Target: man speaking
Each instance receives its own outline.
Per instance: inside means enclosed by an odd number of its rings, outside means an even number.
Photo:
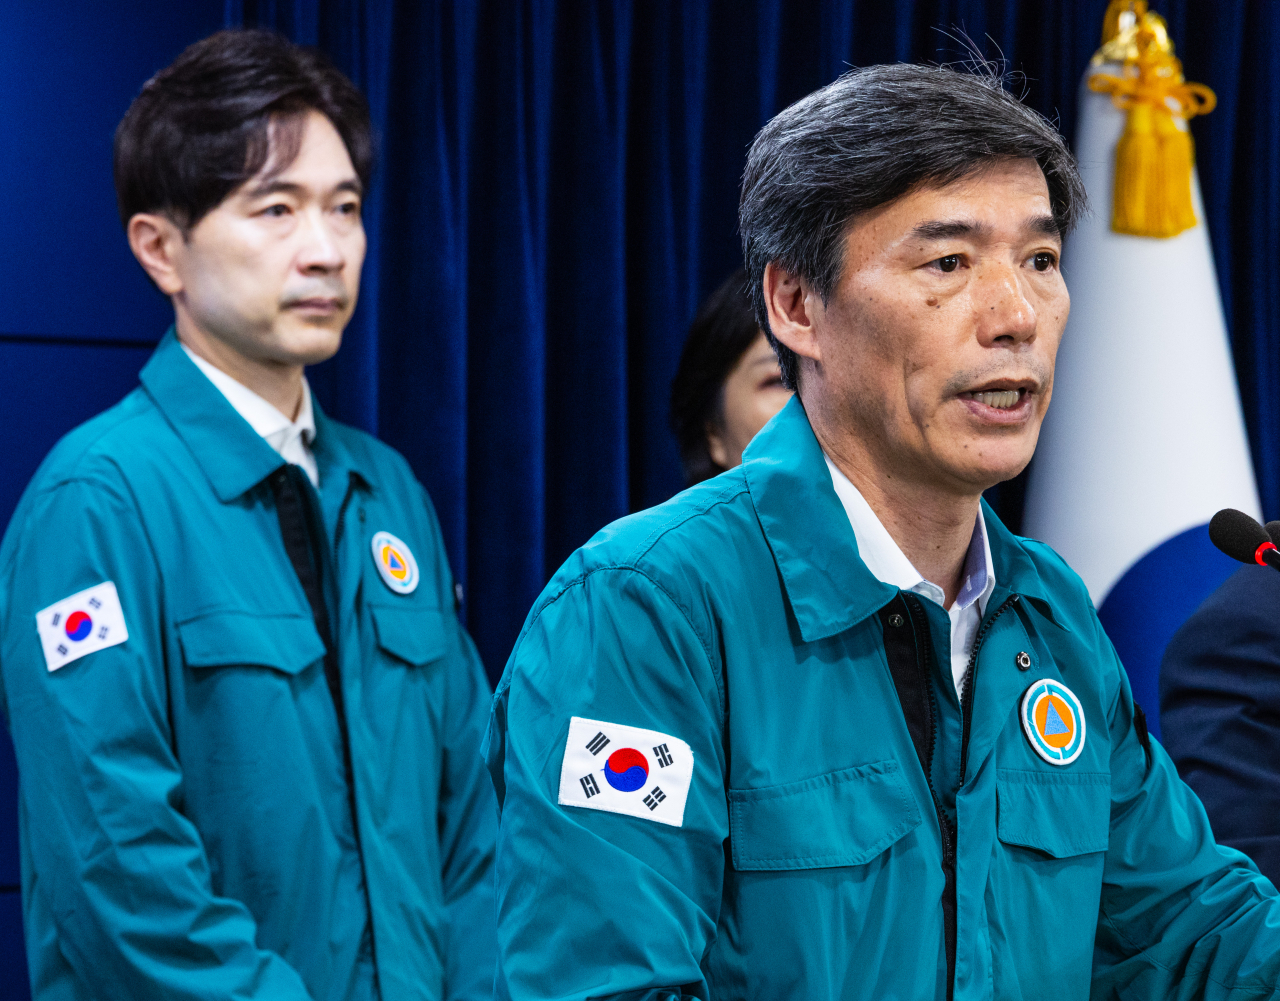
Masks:
[[[133,253],[174,307],[176,322],[141,373],[141,386],[118,405],[68,435],[47,458],[23,497],[0,551],[0,665],[20,776],[24,919],[36,1001],[107,998],[436,1001],[490,997],[493,977],[493,799],[478,752],[489,690],[473,646],[454,615],[454,587],[431,503],[401,456],[368,436],[327,418],[312,399],[302,370],[335,354],[355,304],[366,241],[360,211],[371,168],[371,131],[365,102],[350,82],[317,54],[264,32],[222,32],[194,45],[144,87],[116,133],[115,172],[121,213]]]
[[[499,998],[675,999],[1241,997],[1274,991],[1280,971],[1280,900],[1246,857],[1216,845],[1200,805],[1147,730],[1082,583],[1047,546],[1012,536],[981,501],[981,491],[1020,472],[1030,460],[1051,394],[1054,362],[1070,304],[1058,263],[1062,238],[1083,208],[1081,182],[1060,136],[988,77],[901,64],[854,71],[782,112],[754,140],[743,183],[739,221],[757,312],[798,395],[753,441],[742,466],[604,530],[566,563],[534,607],[497,691],[486,753],[503,808],[498,847]]]

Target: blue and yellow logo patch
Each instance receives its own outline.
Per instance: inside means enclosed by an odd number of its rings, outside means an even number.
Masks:
[[[1072,691],[1060,682],[1052,679],[1041,679],[1030,686],[1022,700],[1021,713],[1023,729],[1033,749],[1045,760],[1054,765],[1068,765],[1079,757],[1086,740],[1086,725],[1084,713],[1079,701]]]
[[[400,539],[388,532],[380,531],[373,537],[371,545],[375,565],[381,578],[388,588],[397,594],[407,594],[416,589],[420,577],[416,560],[408,546]]]

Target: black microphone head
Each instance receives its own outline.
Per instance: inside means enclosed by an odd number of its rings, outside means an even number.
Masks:
[[[1273,543],[1280,547],[1280,519],[1266,523],[1265,528]]]
[[[1215,514],[1209,524],[1209,536],[1214,545],[1227,555],[1243,563],[1252,564],[1256,563],[1255,555],[1259,546],[1271,541],[1267,530],[1254,519],[1243,512],[1233,509],[1222,509]]]

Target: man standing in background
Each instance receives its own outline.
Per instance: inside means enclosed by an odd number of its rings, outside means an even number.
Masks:
[[[477,754],[489,692],[477,654],[455,615],[454,588],[434,511],[403,457],[365,434],[328,419],[312,398],[302,370],[335,354],[355,304],[366,245],[360,207],[373,164],[368,108],[352,84],[320,56],[264,32],[221,32],[193,46],[143,88],[116,133],[115,170],[121,216],[135,257],[173,305],[176,318],[127,399],[64,438],[26,490],[0,550],[0,672],[20,773],[24,917],[35,998],[477,999],[490,996],[493,970],[493,797]]]

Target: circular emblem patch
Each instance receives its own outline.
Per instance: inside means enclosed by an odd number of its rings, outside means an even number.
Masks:
[[[380,531],[372,537],[372,553],[376,567],[384,583],[394,592],[401,594],[408,594],[415,590],[419,581],[419,572],[416,560],[407,545],[395,536],[385,531]]]
[[[1054,679],[1041,679],[1030,686],[1023,698],[1021,706],[1022,725],[1032,748],[1045,760],[1054,765],[1067,765],[1076,760],[1082,751],[1086,737],[1086,722],[1080,702],[1071,690]]]

